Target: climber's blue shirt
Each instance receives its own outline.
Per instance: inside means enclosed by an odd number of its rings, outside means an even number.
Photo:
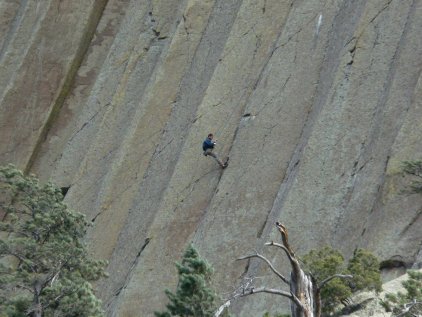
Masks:
[[[210,149],[214,148],[214,143],[211,139],[207,138],[206,138],[203,143],[203,147],[202,145],[203,151],[207,151],[205,150],[212,148]]]

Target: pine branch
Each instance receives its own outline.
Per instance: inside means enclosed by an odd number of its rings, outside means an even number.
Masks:
[[[6,255],[10,255],[16,257],[20,262],[25,264],[29,266],[32,272],[36,273],[38,271],[35,268],[35,267],[28,263],[27,259],[26,259],[22,256],[17,253],[13,252],[9,250],[9,252],[3,254]]]
[[[318,289],[320,289],[326,284],[330,281],[335,278],[341,278],[345,279],[349,278],[353,278],[353,276],[351,275],[344,275],[340,274],[336,274],[327,278],[321,282],[320,283],[318,286]]]
[[[21,284],[16,284],[16,287],[19,288],[24,289],[32,293],[34,293],[34,290],[31,288]]]

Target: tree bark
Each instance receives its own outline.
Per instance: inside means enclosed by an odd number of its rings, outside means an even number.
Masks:
[[[230,306],[231,302],[237,298],[264,292],[282,296],[290,299],[291,305],[291,317],[321,317],[321,296],[320,292],[321,288],[334,278],[352,278],[352,275],[346,275],[336,274],[324,280],[319,285],[312,275],[304,272],[301,267],[298,259],[295,255],[289,243],[287,229],[280,223],[276,221],[276,226],[281,234],[282,244],[273,241],[265,243],[266,246],[274,246],[283,250],[288,258],[291,266],[290,280],[286,279],[281,273],[277,271],[271,262],[264,256],[256,252],[255,254],[242,257],[237,260],[242,260],[254,258],[258,258],[266,263],[275,275],[279,277],[284,283],[288,284],[290,288],[290,292],[276,289],[272,289],[264,287],[255,288],[251,285],[253,278],[246,284],[240,287],[232,294],[231,298],[224,303],[217,311],[214,317],[219,317],[225,307]]]
[[[35,317],[42,317],[42,305],[40,301],[40,296],[42,288],[41,282],[38,280],[34,282],[33,291],[34,289],[33,303],[33,307],[32,305],[30,316]]]
[[[311,275],[305,273],[301,268],[299,262],[289,244],[287,230],[284,225],[277,222],[276,225],[281,234],[284,250],[289,258],[292,269],[290,283],[290,291],[297,297],[301,304],[299,305],[293,301],[291,301],[291,311],[292,317],[320,317],[320,299],[318,287],[315,281]]]

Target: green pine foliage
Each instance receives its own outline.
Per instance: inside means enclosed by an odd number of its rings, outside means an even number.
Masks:
[[[344,257],[337,251],[327,246],[319,250],[312,250],[302,258],[305,270],[310,272],[318,282],[325,280],[327,278],[336,274],[347,274],[347,270],[344,261]],[[344,300],[351,296],[352,292],[344,280],[340,279],[332,279],[321,291],[322,309],[324,313],[328,313],[334,311],[335,307]]]
[[[95,296],[90,282],[96,281],[106,275],[104,271],[105,262],[91,259],[82,240],[85,234],[87,224],[83,214],[71,211],[63,202],[63,197],[59,188],[51,183],[41,184],[35,176],[26,176],[14,167],[10,165],[6,167],[0,167],[0,256],[0,305],[1,317],[6,316],[14,317],[27,316],[82,316],[102,316],[101,303]]]
[[[422,272],[408,270],[410,271],[407,272],[409,277],[406,281],[402,282],[402,284],[405,290],[405,293],[399,292],[396,294],[390,293],[386,294],[386,299],[380,302],[388,312],[393,312],[394,316],[408,317],[419,316],[422,314]]]
[[[381,291],[381,281],[379,269],[379,262],[370,252],[360,249],[356,250],[353,256],[347,264],[340,252],[329,247],[325,247],[319,250],[312,250],[306,255],[302,259],[305,268],[313,275],[317,282],[321,282],[331,276],[336,274],[353,275],[353,279],[345,279],[335,278],[328,282],[321,290],[322,310],[325,316],[335,311],[336,307],[341,303],[346,303],[348,298],[355,292],[365,289]]]
[[[366,250],[362,249],[357,249],[354,253],[353,257],[349,261],[347,269],[347,272],[353,276],[353,279],[346,281],[352,292],[354,292],[366,289],[369,290],[374,290],[379,293],[382,289],[382,285],[380,271],[380,265],[378,260],[373,254]]]
[[[168,317],[173,316],[190,317],[209,317],[213,316],[216,309],[216,302],[217,296],[210,284],[210,280],[212,273],[212,267],[203,259],[202,259],[196,249],[191,244],[185,252],[181,263],[176,263],[179,279],[175,294],[169,290],[165,291],[170,303],[166,305],[168,311],[155,313],[155,317]]]

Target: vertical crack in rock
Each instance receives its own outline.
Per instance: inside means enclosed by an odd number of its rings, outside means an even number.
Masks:
[[[107,311],[114,311],[113,307],[115,304],[115,298],[116,298],[120,295],[121,291],[125,289],[129,283],[131,279],[138,262],[139,262],[142,253],[148,245],[151,240],[151,238],[146,238],[144,242],[138,252],[135,258],[132,262],[128,271],[121,285],[116,287],[114,292],[113,293],[113,297],[111,297],[105,305]]]
[[[117,306],[121,298],[114,296],[114,290],[127,273],[129,269],[128,265],[121,263],[120,258],[134,258],[137,251],[135,245],[144,239],[149,227],[154,220],[157,210],[168,187],[178,161],[180,160],[181,152],[186,141],[186,137],[189,133],[198,108],[202,101],[229,35],[242,1],[238,0],[217,0],[213,7],[208,21],[200,37],[199,43],[192,53],[192,60],[180,81],[176,97],[167,122],[163,128],[161,137],[140,183],[138,193],[134,199],[127,218],[115,245],[109,266],[110,270],[118,271],[112,280],[105,281],[98,287],[105,301],[112,303],[107,308],[107,312],[112,312],[111,306]],[[195,181],[185,188],[186,192],[193,190],[190,185],[195,186]],[[147,206],[147,210],[139,210],[141,205]],[[126,243],[131,240],[135,243]],[[167,141],[173,139],[172,143]]]
[[[394,80],[401,53],[404,48],[407,37],[408,31],[412,23],[416,10],[415,11],[416,0],[414,0],[410,6],[400,39],[397,45],[393,56],[392,61],[384,86],[381,96],[377,105],[373,120],[374,125],[368,138],[369,140],[364,150],[363,159],[366,163],[374,159],[373,154],[378,149],[377,145],[380,138],[382,137],[387,140],[388,143],[382,145],[385,150],[380,152],[384,152],[385,156],[384,162],[382,163],[383,169],[379,176],[379,181],[376,183],[379,184],[378,191],[374,197],[372,206],[364,225],[364,227],[368,223],[373,211],[382,207],[382,200],[383,190],[385,182],[386,172],[393,145],[401,128],[406,114],[409,108],[413,104],[414,94],[409,97],[409,101],[403,111],[398,114],[395,119],[395,126],[388,126],[388,131],[391,131],[387,139],[382,127],[389,123],[385,123],[383,119],[386,109],[387,103]],[[419,76],[414,76],[410,85],[414,89],[408,91],[414,92]]]
[[[2,45],[0,49],[0,62],[1,62],[10,43],[15,35],[18,28],[22,21],[24,14],[26,8],[28,3],[28,0],[21,0],[19,6],[19,8],[11,24],[6,36],[3,41]]]
[[[288,19],[286,18],[283,25],[280,28],[280,30],[272,44],[272,46],[269,53],[265,59],[265,61],[262,66],[258,76],[256,80],[252,85],[253,89],[249,91],[245,91],[246,95],[247,94],[242,105],[240,105],[241,111],[240,109],[239,113],[244,114],[246,107],[249,102],[251,97],[261,81],[265,73],[268,69],[268,65],[274,53],[279,47],[277,45],[284,31],[286,23],[287,23]],[[239,129],[242,124],[242,114],[239,118],[239,122],[235,130],[233,135],[232,142],[229,147],[227,153],[230,154],[232,148],[237,136]],[[287,16],[289,15],[292,9],[293,2],[292,0]],[[285,82],[286,85],[289,78]]]
[[[360,166],[359,168],[359,163],[361,160],[364,143],[361,146],[358,157],[355,161],[353,165],[352,170],[349,177],[349,184],[347,188],[346,192],[340,205],[345,210],[347,206],[352,198],[355,189],[355,185],[358,173],[363,169],[366,164],[365,163]],[[334,231],[336,231],[338,227],[336,227]]]
[[[417,213],[411,220],[408,225],[403,228],[403,230],[398,234],[401,236],[405,234],[414,224],[416,224],[422,214],[422,209],[420,209]]]
[[[375,21],[375,18],[376,20],[378,16],[387,9],[393,0],[389,0],[384,6],[381,10],[379,10],[375,16],[369,21],[369,25],[370,24]]]
[[[20,4],[19,8],[12,23],[5,40],[2,46],[2,50],[0,56],[0,62],[5,69],[6,73],[12,74],[7,78],[3,78],[3,82],[0,86],[0,104],[3,103],[4,98],[13,86],[20,69],[25,62],[32,47],[32,39],[39,31],[47,13],[51,2],[47,4],[33,3],[23,0]],[[31,11],[34,4],[37,8],[36,17],[32,22],[30,34],[20,30],[22,25],[25,27],[27,15],[31,16]],[[22,46],[19,54],[8,54],[10,48],[12,52],[17,49],[12,46],[18,46],[18,41],[24,41],[25,45]],[[24,37],[20,39],[21,33],[25,33]],[[43,6],[44,7],[38,11],[39,7]],[[5,80],[9,83],[7,85]]]
[[[171,49],[171,41],[161,41],[166,38],[175,34],[176,31],[181,22],[176,18],[182,15],[184,8],[187,4],[187,0],[182,0],[177,2],[174,6],[177,7],[176,13],[168,19],[171,22],[163,22],[166,24],[170,24],[166,33],[168,35],[160,35],[160,27],[155,28],[160,22],[159,17],[154,16],[154,1],[149,1],[146,16],[146,23],[148,26],[148,32],[152,34],[148,45],[150,47],[156,47],[155,51],[157,56],[151,71],[149,77],[154,78],[162,69],[163,61],[168,57],[169,49]],[[120,169],[115,169],[110,172],[102,181],[100,193],[97,200],[100,202],[104,197],[108,195],[108,187],[114,177],[118,174]],[[138,129],[139,122],[135,122],[134,118],[138,118],[142,116],[140,112],[145,110],[141,109],[139,112],[127,119],[127,121],[132,120],[131,124],[123,123],[116,126],[126,126],[124,134],[127,135]],[[113,164],[117,166],[122,166],[122,161],[130,150],[126,146],[121,147],[113,160]],[[157,158],[163,149],[159,150],[159,146],[155,146],[152,156],[148,154],[154,146],[153,144],[150,148],[145,151],[148,161],[146,166],[150,166],[152,161]],[[163,136],[166,131],[166,122],[163,129],[158,129],[148,138],[152,138],[158,135]],[[152,87],[157,83],[153,80],[146,81],[146,86],[145,91]],[[137,59],[133,59],[130,69],[127,73],[130,73],[138,61]],[[136,53],[137,47],[136,44],[133,48],[134,56]],[[148,97],[144,100],[147,105],[150,105]],[[123,91],[126,87],[126,83],[121,85]],[[148,173],[148,169],[143,176],[143,180]],[[168,117],[160,121],[163,122],[168,119]],[[170,111],[169,117],[172,115]],[[162,144],[161,142],[157,144]]]
[[[333,20],[331,28],[328,34],[328,39],[325,46],[325,55],[319,71],[319,79],[312,107],[308,115],[295,150],[293,153],[286,171],[285,176],[281,183],[279,190],[267,219],[263,232],[257,246],[258,248],[262,248],[262,239],[268,239],[274,223],[281,215],[284,202],[292,186],[298,170],[300,160],[313,129],[315,122],[327,100],[331,88],[333,84],[335,75],[341,59],[341,54],[344,48],[352,37],[365,7],[366,2],[362,0],[356,0],[354,1],[343,1],[342,4]],[[251,266],[251,274],[256,274],[260,264]]]
[[[257,234],[257,238],[260,239],[261,239],[263,233],[267,223],[268,223],[268,219],[270,215],[271,211],[272,210],[269,210],[266,215],[265,221],[263,222],[261,228],[258,230]]]
[[[31,155],[26,165],[25,170],[26,173],[30,171],[32,166],[50,129],[71,89],[78,70],[84,58],[95,33],[96,29],[108,0],[97,0],[93,6],[83,35],[81,39],[73,60],[70,65],[62,86],[57,98],[54,102],[49,115],[36,142]]]
[[[256,79],[251,85],[252,89],[245,90],[240,99],[242,103],[239,103],[239,109],[234,109],[230,116],[236,111],[240,114],[238,119],[238,123],[236,128],[233,134],[232,141],[229,145],[227,150],[228,156],[229,156],[243,122],[244,118],[250,116],[250,114],[244,112],[254,92],[262,80],[268,68],[269,63],[275,51],[279,48],[278,44],[285,29],[285,26],[289,18],[286,18],[284,22],[276,36],[267,55]],[[205,220],[205,216],[211,204],[208,203],[203,213],[200,221],[197,227],[195,233],[195,237],[198,231],[201,227],[201,223]],[[264,228],[266,224],[270,211],[269,211],[261,229],[257,235],[261,236]],[[216,186],[215,193],[219,192],[218,191],[218,185],[220,182],[223,173],[221,173]],[[285,15],[288,16],[292,9],[293,1],[291,1],[291,5],[289,7],[289,12]],[[245,270],[245,275],[249,268],[249,264],[247,264]],[[219,131],[226,129],[224,128],[220,127]],[[210,202],[215,194],[210,197]],[[259,45],[259,41],[257,41],[257,45]],[[286,85],[289,78],[285,82]],[[228,123],[230,119],[229,117]],[[255,54],[256,48],[254,54]]]
[[[96,221],[97,217],[101,215],[102,213],[102,211],[98,212],[91,220],[91,223],[94,223]]]

